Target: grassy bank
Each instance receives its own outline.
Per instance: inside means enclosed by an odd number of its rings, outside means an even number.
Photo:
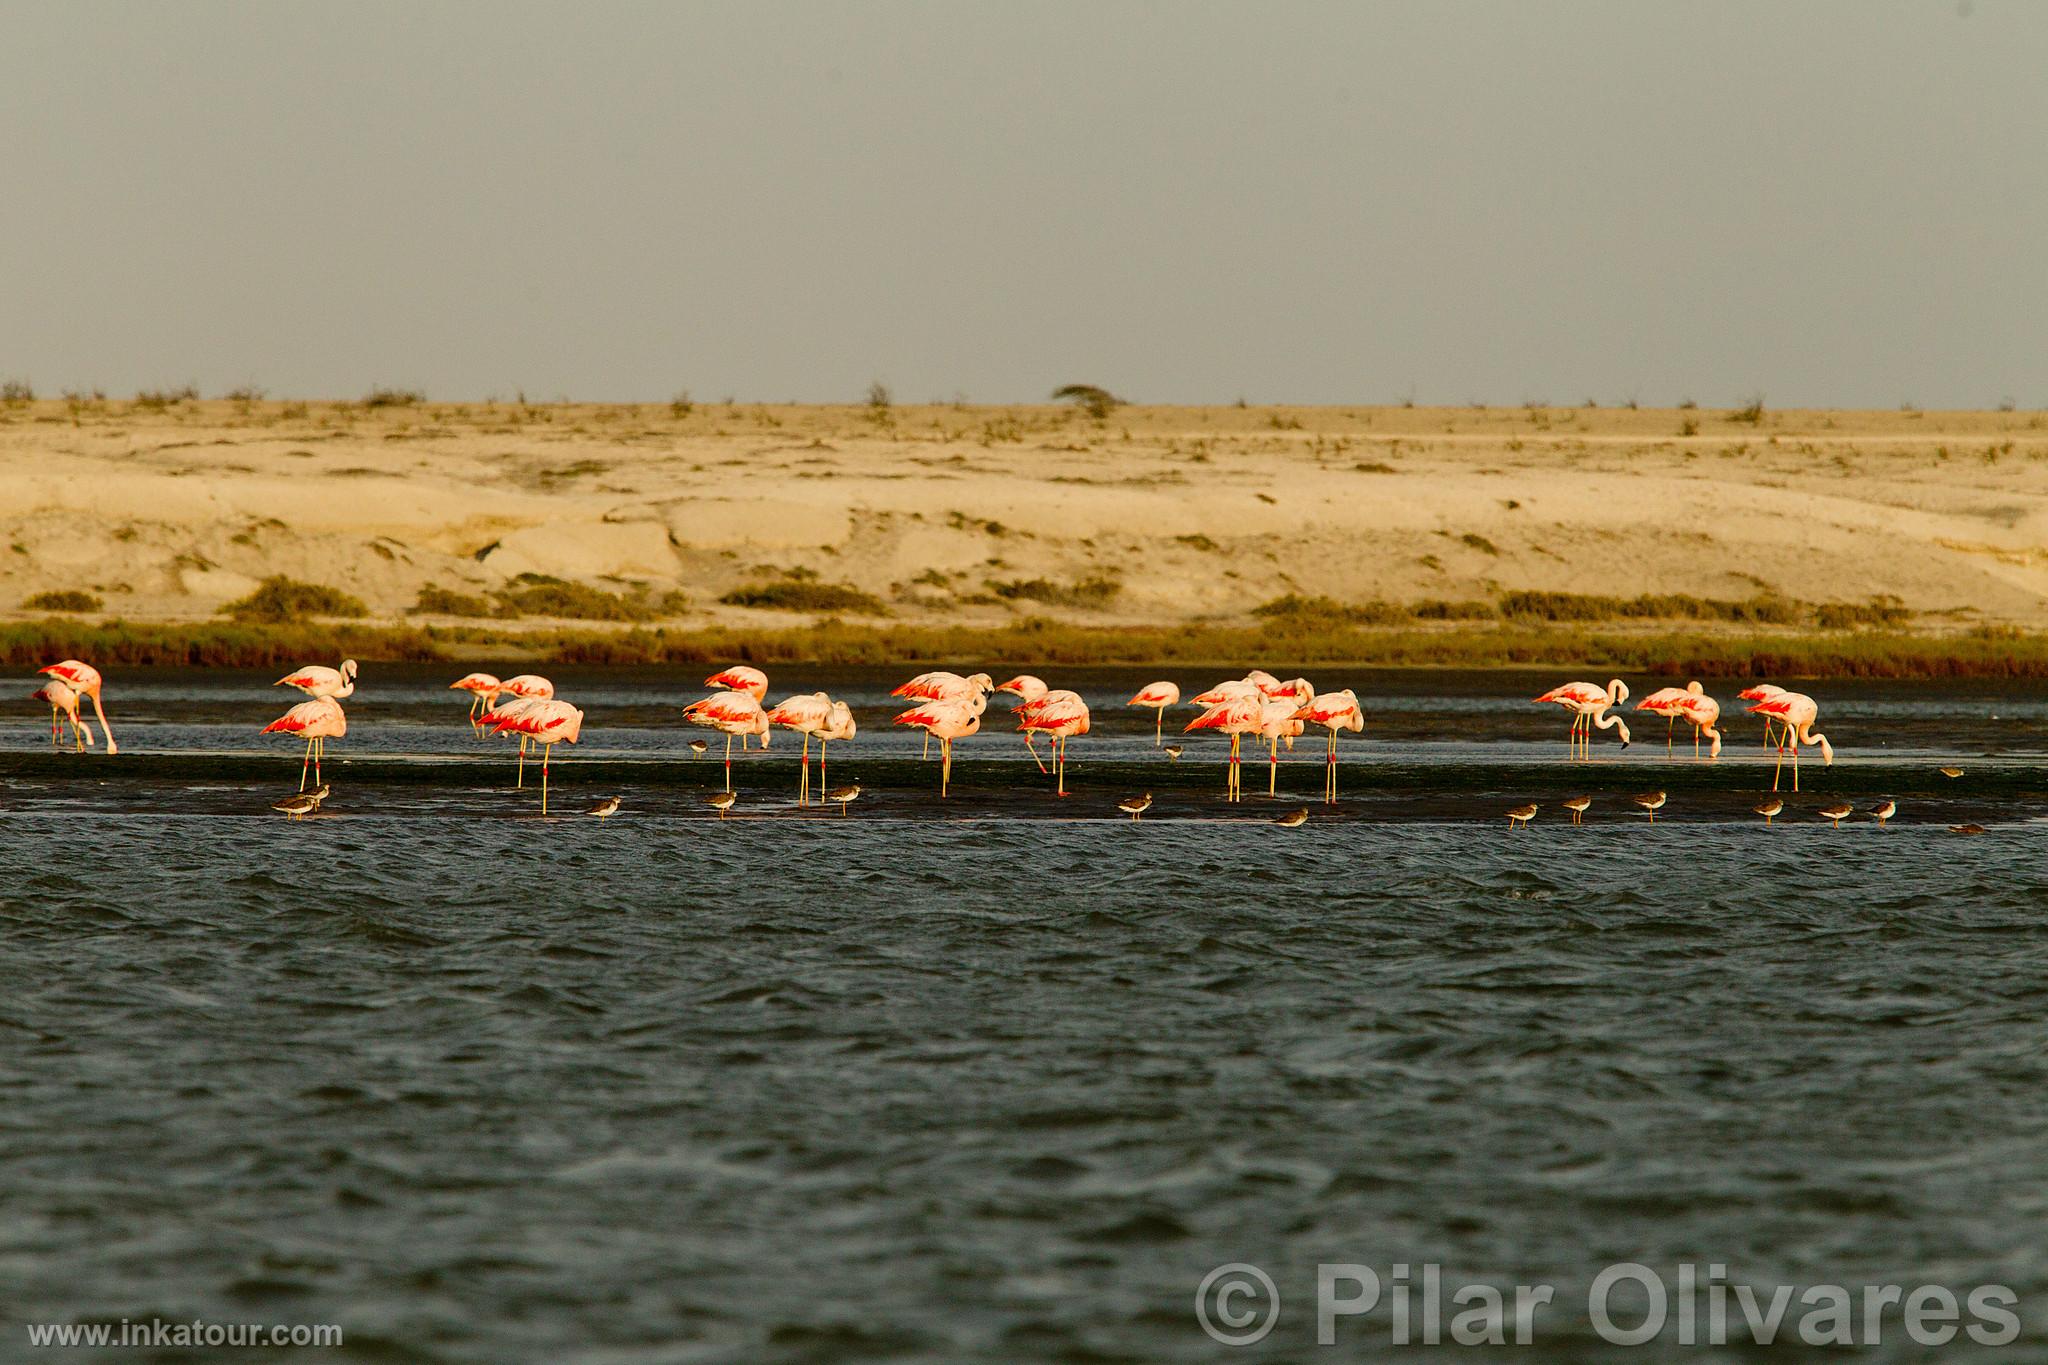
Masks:
[[[1201,625],[1183,628],[1079,627],[1036,618],[993,629],[849,624],[830,620],[790,629],[509,629],[492,626],[387,626],[349,623],[300,625],[95,623],[68,618],[0,624],[0,664],[19,669],[73,656],[107,667],[171,666],[280,667],[345,657],[376,661],[511,659],[530,663],[711,665],[725,662],[1025,666],[1041,671],[1064,664],[1214,665],[1228,672],[1267,662],[1461,668],[1533,666],[1678,677],[2048,678],[2048,634],[1990,630],[1943,634],[1896,630],[1726,629],[1650,624],[1621,627],[1521,621],[1447,622],[1435,627],[1374,627],[1281,616],[1246,625]]]

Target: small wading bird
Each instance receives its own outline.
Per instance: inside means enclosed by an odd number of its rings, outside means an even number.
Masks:
[[[1757,684],[1738,692],[1738,699],[1755,703],[1760,703],[1785,693],[1786,689],[1772,684]],[[1770,747],[1773,737],[1774,717],[1766,712],[1764,716],[1763,747]],[[1753,705],[1748,709],[1753,713],[1758,712],[1761,708]]]
[[[952,700],[930,700],[893,718],[895,724],[912,726],[924,730],[928,740],[933,737],[940,739],[942,764],[941,797],[945,799],[949,790],[953,741],[978,733],[986,700],[980,692]]]
[[[312,775],[316,785],[321,779],[320,765],[327,739],[345,737],[347,725],[346,717],[340,704],[331,697],[295,704],[282,716],[265,727],[261,733],[283,733],[306,739],[306,748],[302,763],[300,790],[305,790],[308,763],[312,764]]]
[[[1952,779],[1959,778],[1963,775],[1964,770],[1960,767],[1948,766],[1944,766],[1938,770],[1945,776]]]
[[[322,804],[331,794],[331,787],[323,782],[319,787],[292,795],[272,804],[272,809],[286,814],[294,821],[302,819],[308,815],[317,812]]]
[[[1784,746],[1789,743],[1793,760],[1794,780],[1793,791],[1799,791],[1799,748],[1801,744],[1816,745],[1820,748],[1825,765],[1832,766],[1833,751],[1828,739],[1812,729],[1817,719],[1817,702],[1803,694],[1781,691],[1775,695],[1758,702],[1749,709],[1775,720],[1781,727],[1779,758],[1774,773],[1773,791],[1777,791],[1783,764]]]
[[[727,812],[735,805],[737,798],[736,793],[728,790],[710,794],[703,798],[707,804],[718,812],[718,818],[722,821],[725,817]]]
[[[1764,816],[1768,825],[1772,822],[1773,818],[1785,808],[1782,798],[1773,797],[1759,803],[1753,807],[1754,812]]]
[[[78,696],[90,699],[105,742],[104,752],[109,756],[117,755],[118,747],[103,709],[101,697],[103,678],[99,671],[89,664],[74,659],[43,667],[39,672],[67,685]]]
[[[1571,814],[1573,824],[1581,824],[1584,813],[1590,806],[1592,798],[1586,795],[1577,795],[1566,799],[1561,803]]]
[[[716,729],[726,734],[725,768],[725,791],[731,792],[732,739],[736,736],[759,735],[764,751],[769,745],[769,720],[758,699],[748,692],[734,690],[716,693],[684,708],[683,715],[693,724]]]
[[[851,784],[830,790],[825,795],[825,800],[840,803],[843,817],[846,813],[850,804],[860,796],[862,788],[857,784]]]
[[[991,677],[984,672],[965,676],[945,671],[931,671],[919,675],[892,690],[891,696],[915,701],[934,702],[963,702],[972,699],[984,700],[994,687]],[[928,729],[921,757],[928,759],[930,741],[934,736]],[[978,707],[974,712],[978,716],[983,713]]]
[[[71,726],[74,752],[81,752],[95,743],[89,723],[82,720],[79,711],[79,697],[77,691],[62,681],[52,678],[31,695],[31,699],[48,701],[51,706],[51,741],[53,746],[61,747],[60,730],[60,712]]]
[[[1310,817],[1310,811],[1305,807],[1287,812],[1276,818],[1273,823],[1284,828],[1296,828],[1306,824]]]
[[[1612,680],[1604,689],[1590,682],[1569,682],[1551,690],[1532,700],[1537,704],[1557,704],[1573,713],[1574,718],[1570,733],[1571,756],[1590,758],[1590,742],[1593,729],[1617,729],[1623,749],[1631,743],[1630,732],[1619,713],[1608,714],[1609,710],[1627,701],[1630,694],[1625,682],[1617,678]]]
[[[303,667],[276,681],[272,686],[290,686],[315,699],[332,698],[338,700],[353,696],[359,665],[353,660],[344,660],[337,669],[317,665]]]
[[[1513,808],[1506,812],[1506,817],[1509,821],[1511,830],[1518,825],[1526,825],[1533,820],[1539,809],[1537,804],[1532,803]]]
[[[1838,828],[1842,820],[1854,814],[1854,807],[1846,802],[1836,802],[1819,808],[1816,814],[1831,821],[1834,826]]]
[[[501,708],[494,713],[493,734],[516,733],[525,741],[530,741],[541,749],[543,777],[541,815],[547,815],[551,753],[557,742],[579,743],[583,712],[565,701],[550,699],[531,699],[524,705]],[[522,772],[524,747],[522,743]]]
[[[1179,703],[1181,695],[1179,685],[1170,681],[1156,681],[1146,685],[1137,692],[1127,704],[1136,707],[1147,707],[1155,710],[1155,747],[1163,745],[1163,713],[1166,708]]]
[[[602,820],[616,814],[621,804],[621,798],[615,795],[597,802],[586,811],[586,815]]]
[[[1972,823],[1966,823],[1948,827],[1950,832],[1961,835],[1981,835],[1987,832],[1985,827],[1980,824]]]
[[[993,688],[995,693],[1009,693],[1019,698],[1019,705],[1012,708],[1014,715],[1021,712],[1026,706],[1041,700],[1052,690],[1042,679],[1034,675],[1018,675]],[[1042,774],[1049,771],[1035,749],[1036,731],[1027,729],[1023,731],[1025,744]]]
[[[1337,736],[1340,731],[1363,732],[1362,710],[1352,689],[1344,689],[1336,692],[1318,695],[1300,713],[1304,723],[1324,726],[1328,732],[1325,796],[1326,803],[1336,803],[1338,786],[1337,767]]]
[[[1665,791],[1653,791],[1635,795],[1630,798],[1633,804],[1640,808],[1654,824],[1655,812],[1666,804],[1667,797]]]
[[[1150,792],[1137,796],[1129,797],[1119,802],[1117,808],[1130,816],[1134,822],[1153,804],[1153,797]]]
[[[694,739],[689,742],[689,747],[695,757],[701,757],[707,752],[708,744],[704,739]]]
[[[1882,826],[1897,812],[1897,805],[1894,799],[1886,798],[1874,804],[1868,808],[1868,813],[1874,817]]]
[[[1056,795],[1065,796],[1064,779],[1067,743],[1070,738],[1089,733],[1091,718],[1089,708],[1077,693],[1062,689],[1049,691],[1041,698],[1017,708],[1018,728],[1027,734],[1042,733],[1049,736],[1058,785]]]
[[[1183,746],[1178,744],[1173,746],[1164,746],[1164,752],[1170,761],[1178,761],[1183,752]]]
[[[450,690],[461,690],[471,693],[472,699],[468,718],[474,731],[480,735],[483,728],[479,718],[480,712],[490,709],[504,688],[503,682],[494,675],[482,672],[472,672],[450,684]]]
[[[1690,682],[1685,688],[1669,687],[1661,688],[1636,703],[1636,710],[1667,716],[1667,756],[1671,754],[1673,729],[1682,703],[1704,696],[1702,684],[1695,680]]]

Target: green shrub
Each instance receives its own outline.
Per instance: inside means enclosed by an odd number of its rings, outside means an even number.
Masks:
[[[407,407],[416,405],[425,401],[425,393],[419,389],[380,386],[372,388],[362,401],[362,406],[367,409],[386,407]]]
[[[265,579],[259,588],[248,596],[222,606],[218,612],[242,623],[286,623],[312,617],[361,618],[368,614],[363,601],[350,594],[325,585],[305,583],[281,575]]]
[[[988,587],[996,596],[1007,601],[1030,600],[1047,605],[1086,610],[1104,609],[1121,594],[1122,584],[1105,576],[1095,575],[1066,584],[1060,584],[1043,578],[989,582]]]
[[[497,614],[495,606],[486,598],[444,589],[436,585],[422,586],[411,610],[412,614],[430,614],[477,618],[490,617]]]
[[[1913,614],[1897,596],[1879,595],[1864,603],[1823,603],[1815,608],[1815,624],[1824,629],[1841,629],[1900,626],[1909,622]]]
[[[39,593],[27,598],[23,603],[23,607],[28,610],[60,612],[96,612],[102,609],[102,599],[95,595],[81,590],[53,590]]]
[[[718,601],[726,605],[790,611],[843,611],[882,617],[888,614],[886,606],[874,595],[848,585],[792,578],[777,582],[750,584],[724,594]]]

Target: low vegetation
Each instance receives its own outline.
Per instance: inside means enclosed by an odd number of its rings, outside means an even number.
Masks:
[[[354,596],[329,586],[303,582],[281,575],[265,579],[256,591],[219,608],[219,613],[242,623],[284,624],[320,617],[358,619],[368,615],[364,602]]]
[[[362,400],[362,406],[367,409],[414,406],[424,402],[426,395],[420,389],[378,386],[372,388]]]
[[[1106,389],[1090,384],[1067,384],[1053,391],[1052,398],[1057,401],[1069,402],[1096,421],[1103,421],[1123,402]]]
[[[99,612],[103,606],[102,598],[83,590],[67,589],[40,592],[25,599],[22,605],[24,609],[38,611],[80,613]]]
[[[721,596],[718,600],[725,605],[784,611],[843,612],[872,616],[888,616],[888,608],[877,596],[850,585],[821,581],[809,576],[793,575],[783,579],[745,585]]]
[[[421,588],[410,611],[413,615],[439,615],[478,619],[513,619],[536,616],[578,620],[641,623],[677,616],[688,607],[687,595],[675,590],[656,595],[643,585],[616,592],[541,574],[524,573],[497,589],[488,597],[445,589],[435,584]]]
[[[1113,603],[1122,591],[1122,585],[1114,579],[1097,575],[1062,584],[1042,578],[988,582],[989,591],[1000,599],[1008,601],[1028,600],[1045,605],[1081,610],[1101,610]]]

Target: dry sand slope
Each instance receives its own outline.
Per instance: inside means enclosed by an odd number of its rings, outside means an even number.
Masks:
[[[424,585],[484,596],[525,574],[688,595],[662,615],[685,623],[790,624],[790,614],[719,604],[720,596],[800,570],[875,593],[895,620],[997,623],[1036,611],[1107,623],[1230,619],[1289,591],[1351,601],[1491,598],[1510,588],[1745,597],[1766,589],[1806,602],[1895,594],[1931,622],[2048,624],[2048,422],[2039,413],[1768,412],[1752,423],[1715,410],[1121,407],[1099,423],[1066,408],[699,406],[494,405],[180,402],[158,411],[124,401],[42,401],[0,409],[0,613],[43,590],[84,587],[129,620],[199,620],[275,573],[352,591],[380,618],[406,618]],[[1118,586],[1062,594],[1093,578]]]

